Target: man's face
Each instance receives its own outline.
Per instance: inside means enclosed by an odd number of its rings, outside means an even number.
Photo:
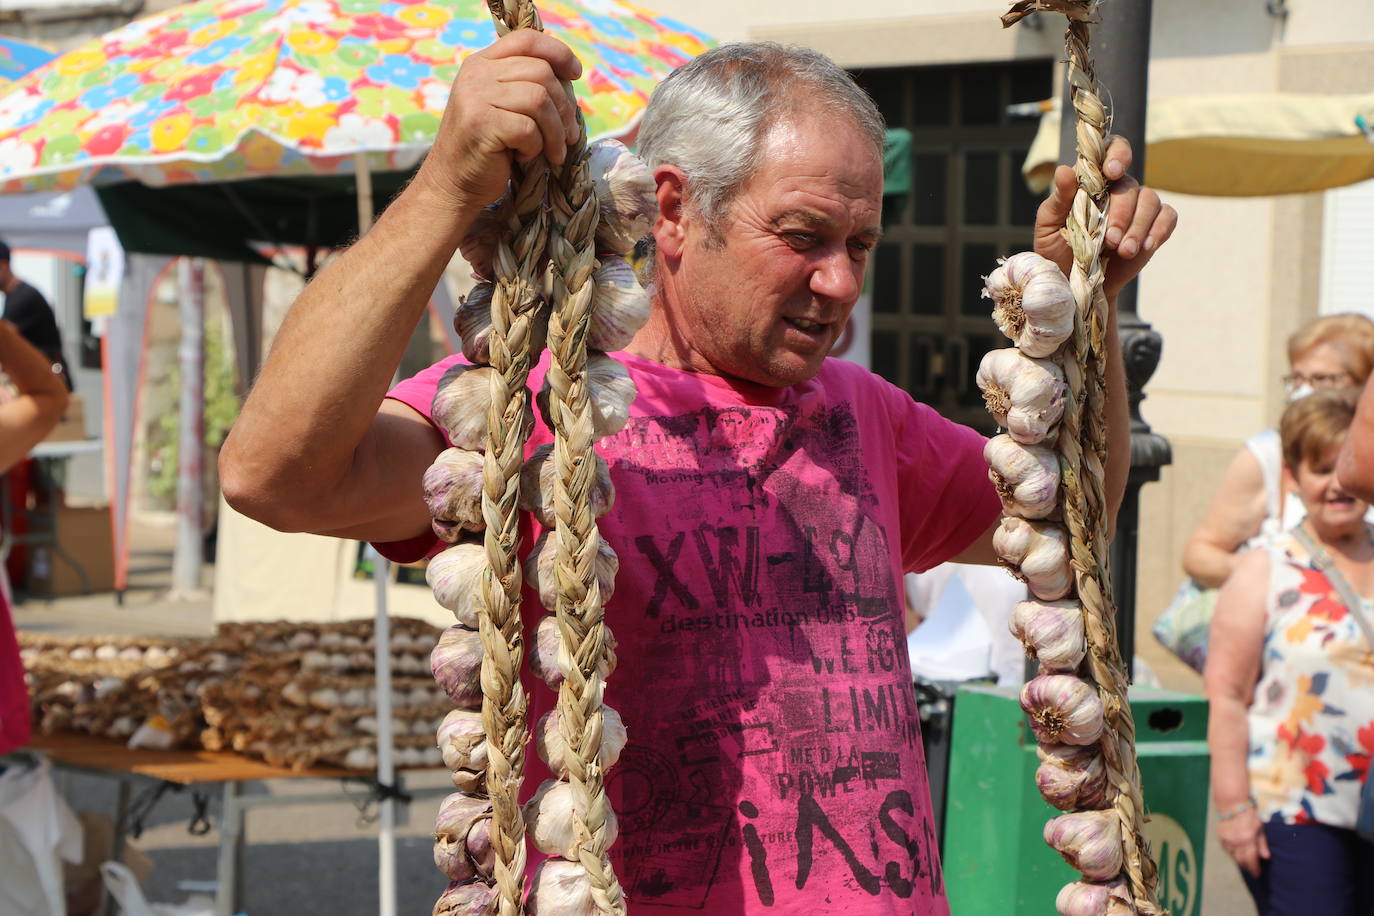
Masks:
[[[882,162],[872,143],[847,119],[805,115],[776,127],[765,140],[762,164],[730,203],[717,228],[720,236],[715,239],[698,216],[688,223],[674,304],[700,369],[780,388],[812,378],[839,336],[860,293],[867,258],[880,233]]]

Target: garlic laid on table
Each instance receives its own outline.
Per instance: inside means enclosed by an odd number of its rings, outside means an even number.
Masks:
[[[1010,631],[1024,646],[1028,657],[1039,662],[1042,671],[1075,671],[1081,663],[1087,652],[1082,606],[1075,601],[1069,600],[1042,601],[1028,600],[1020,602],[1014,607],[1009,626]]]
[[[1092,881],[1105,881],[1115,878],[1121,870],[1123,861],[1119,815],[1113,810],[1068,813],[1053,818],[1046,823],[1043,833],[1044,841],[1062,855],[1067,863]]]
[[[1081,746],[1065,744],[1040,744],[1036,750],[1041,763],[1036,772],[1036,785],[1045,801],[1060,810],[1095,809],[1103,807],[1106,803],[1107,789],[1105,765],[1100,749],[1096,744]]]
[[[984,449],[984,457],[989,465],[990,476],[1008,514],[1030,519],[1042,519],[1051,516],[1056,511],[1059,486],[1059,461],[1057,453],[1043,446],[1021,444],[1008,435],[1002,434],[989,439]]]
[[[1062,369],[1052,361],[1031,358],[1015,347],[989,351],[981,361],[976,380],[984,395],[985,405],[997,424],[1006,429],[1011,437],[1025,444],[1037,444],[1052,438],[1065,406],[1065,379]]]
[[[1072,588],[1073,578],[1069,560],[1066,531],[1060,525],[1005,516],[993,536],[994,548],[1006,567],[1024,581],[1036,597],[1047,601],[1063,598]]]
[[[999,267],[986,277],[983,297],[994,299],[993,317],[1000,330],[1029,357],[1048,357],[1072,334],[1076,306],[1070,283],[1058,266],[1034,252],[1022,252],[1000,260]]]
[[[1096,689],[1091,685],[1071,675],[1041,675],[1026,683],[1020,693],[1020,704],[1029,717],[1030,725],[1038,741],[1047,744],[1061,743],[1077,745],[1087,745],[1096,742],[1101,735],[1104,724],[1104,709]]]

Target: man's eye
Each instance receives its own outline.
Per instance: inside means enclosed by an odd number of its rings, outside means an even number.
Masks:
[[[799,248],[813,246],[816,242],[815,236],[809,233],[799,232],[787,232],[782,234],[784,238],[791,246]]]

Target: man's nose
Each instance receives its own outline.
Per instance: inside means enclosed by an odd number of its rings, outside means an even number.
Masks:
[[[810,286],[812,292],[820,297],[848,304],[855,302],[862,290],[863,264],[852,259],[847,245],[840,245],[827,250],[812,272]]]

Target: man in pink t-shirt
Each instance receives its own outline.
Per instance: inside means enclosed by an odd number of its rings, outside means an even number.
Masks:
[[[740,43],[715,50],[680,69],[657,90],[639,131],[640,151],[655,175],[660,213],[654,229],[655,312],[619,359],[638,386],[628,425],[597,445],[610,467],[618,498],[599,528],[621,562],[606,612],[621,658],[606,695],[626,723],[630,743],[606,782],[622,831],[611,853],[632,911],[947,913],[902,627],[901,575],[952,559],[989,564],[998,505],[981,458],[982,440],[860,368],[826,358],[859,295],[869,252],[880,234],[883,127],[875,107],[844,72],[814,52]],[[575,78],[581,68],[565,46],[548,36],[520,31],[465,61],[434,147],[416,178],[365,237],[313,281],[292,309],[221,459],[223,485],[230,503],[275,527],[370,539],[395,559],[417,559],[436,549],[418,480],[446,443],[427,415],[444,361],[389,391],[387,385],[429,294],[477,212],[505,190],[512,158],[563,161],[575,122],[557,78]],[[1171,233],[1176,215],[1154,195],[1122,177],[1109,214],[1110,300]],[[1113,424],[1109,487],[1114,506],[1124,485],[1128,436],[1121,362],[1113,325],[1108,412]],[[1036,249],[1063,265],[1070,257],[1060,234],[1073,194],[1073,173],[1063,170],[1038,217]],[[1109,154],[1108,175],[1124,176],[1131,152],[1119,141]],[[550,439],[541,424],[529,447]]]

